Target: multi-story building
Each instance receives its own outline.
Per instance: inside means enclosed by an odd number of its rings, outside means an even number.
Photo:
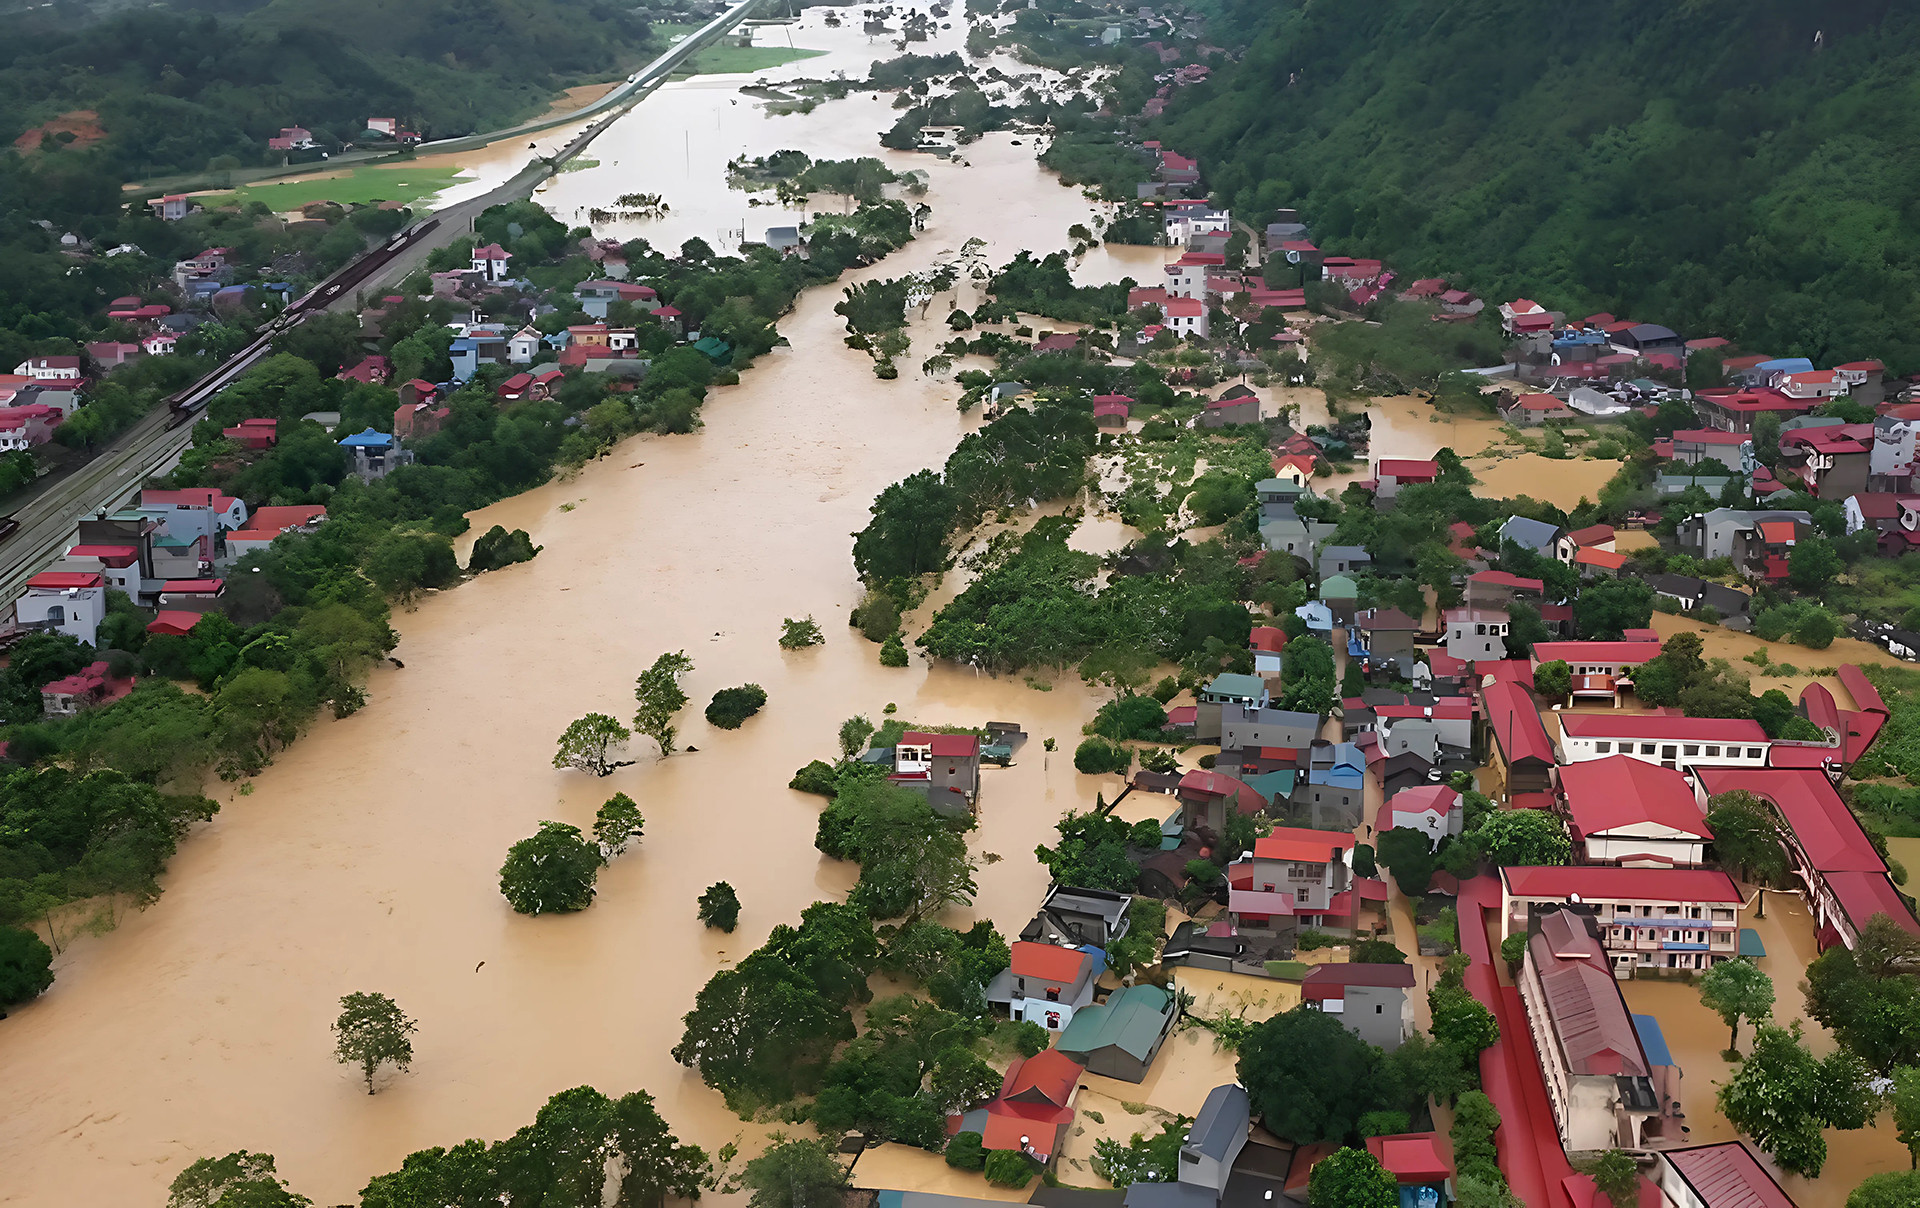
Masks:
[[[1681,772],[1637,758],[1616,754],[1557,768],[1556,803],[1568,820],[1577,856],[1588,864],[1615,864],[1654,868],[1695,867],[1703,863],[1705,846],[1711,839],[1692,786]]]
[[[1579,867],[1508,867],[1502,869],[1502,936],[1527,931],[1531,917],[1572,905],[1593,919],[1613,974],[1625,980],[1637,969],[1703,969],[1738,955],[1741,893],[1728,874],[1714,870],[1659,869],[1583,866]]]
[[[1671,768],[1692,767],[1765,768],[1771,743],[1760,724],[1749,719],[1691,718],[1658,714],[1607,713],[1562,713],[1559,717],[1561,732],[1560,751],[1562,762],[1573,764],[1620,754]]]

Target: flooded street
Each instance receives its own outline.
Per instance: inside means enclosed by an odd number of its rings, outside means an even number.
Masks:
[[[811,845],[821,800],[785,788],[796,767],[833,751],[837,723],[856,712],[933,723],[1023,722],[1032,738],[1012,768],[985,772],[975,851],[1006,857],[981,869],[979,912],[1011,932],[1031,917],[1047,878],[1030,854],[1068,807],[1091,805],[1098,783],[1073,772],[1069,751],[1097,700],[1071,675],[1046,692],[956,669],[888,669],[844,621],[858,594],[848,550],[878,489],[908,473],[938,464],[976,420],[955,411],[958,386],[911,371],[881,383],[864,355],[844,348],[836,285],[806,294],[780,329],[793,342],[708,399],[700,434],[631,440],[578,475],[473,515],[475,527],[524,527],[545,550],[535,562],[488,574],[395,617],[406,668],[375,673],[364,712],[306,734],[240,797],[224,786],[222,815],[182,845],[159,903],[100,940],[81,940],[60,959],[55,989],[0,1026],[0,1063],[12,1094],[0,1131],[0,1203],[158,1205],[169,1180],[192,1159],[243,1148],[274,1153],[294,1188],[324,1204],[341,1203],[416,1148],[509,1135],[558,1089],[589,1082],[611,1093],[647,1088],[681,1137],[714,1148],[739,1136],[751,1154],[765,1128],[742,1123],[668,1054],[698,987],[814,900],[844,893],[855,868],[823,860]],[[971,168],[912,158],[932,175],[932,221],[916,243],[863,275],[896,277],[981,236],[994,260],[1058,245],[1089,204],[1037,170],[1032,150],[995,135],[970,150]],[[583,826],[613,791],[631,793],[648,819],[644,840],[603,872],[597,904],[582,915],[528,919],[510,913],[495,883],[507,847],[550,817]],[[585,712],[631,713],[633,678],[659,653],[677,648],[694,659],[681,741],[699,751],[639,762],[602,781],[551,768],[554,738]],[[342,993],[386,992],[420,1022],[412,1073],[389,1077],[371,1099],[331,1056],[330,1024]],[[823,155],[871,151],[874,120],[836,122],[831,104],[802,119],[755,119],[754,154],[796,144]],[[769,706],[735,733],[712,730],[699,713],[715,689],[752,680],[768,689]],[[695,896],[725,878],[743,901],[740,931],[725,937],[698,924]],[[654,105],[683,92],[743,120],[755,110],[702,81],[669,87],[622,123],[665,128]],[[828,644],[792,654],[776,647],[782,617],[818,618]],[[658,180],[628,173],[600,189],[659,188],[679,206],[695,189],[668,162]],[[1115,279],[1128,269],[1095,251],[1082,268],[1086,281]],[[844,127],[845,143],[813,148],[800,129]],[[944,328],[916,325],[915,365]]]

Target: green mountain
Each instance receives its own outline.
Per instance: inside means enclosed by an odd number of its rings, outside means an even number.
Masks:
[[[1258,28],[1243,58],[1200,86],[1177,90],[1168,115],[1147,133],[1200,160],[1208,188],[1251,222],[1278,206],[1299,207],[1323,249],[1385,258],[1405,275],[1445,277],[1495,302],[1522,295],[1577,315],[1603,310],[1672,326],[1690,336],[1725,335],[1753,351],[1807,356],[1822,364],[1879,356],[1896,370],[1920,370],[1920,153],[1920,10],[1885,0],[1616,0],[1607,4],[1545,5],[1533,0],[1209,0],[1240,28]]]
[[[291,0],[256,5],[229,0],[212,8],[143,8],[89,21],[65,5],[0,17],[0,135],[10,142],[59,114],[93,109],[107,137],[100,147],[116,167],[133,176],[203,168],[213,156],[232,156],[245,166],[265,162],[265,140],[286,126],[303,125],[325,143],[355,139],[371,116],[392,116],[435,138],[493,128],[541,111],[558,89],[590,79],[606,79],[632,66],[649,46],[648,24],[630,8],[592,0]]]

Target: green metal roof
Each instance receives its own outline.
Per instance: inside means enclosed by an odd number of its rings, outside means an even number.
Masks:
[[[1223,672],[1207,685],[1204,691],[1208,693],[1227,696],[1257,698],[1264,694],[1266,687],[1265,681],[1257,676]]]
[[[1105,1004],[1082,1008],[1075,1012],[1056,1047],[1069,1055],[1090,1053],[1102,1048],[1118,1047],[1143,1062],[1152,1052],[1171,1013],[1171,997],[1165,989],[1154,985],[1136,985],[1117,990]]]
[[[1321,586],[1321,598],[1357,599],[1358,593],[1357,585],[1353,579],[1344,575],[1333,575],[1324,580]]]
[[[1261,796],[1272,802],[1291,796],[1297,777],[1297,770],[1279,770],[1250,778],[1244,778],[1244,783],[1255,789]]]

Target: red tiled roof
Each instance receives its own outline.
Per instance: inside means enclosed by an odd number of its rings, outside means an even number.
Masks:
[[[1700,768],[1697,773],[1702,789],[1710,797],[1740,789],[1768,799],[1778,810],[1816,870],[1823,872],[1884,872],[1887,867],[1844,802],[1821,772],[1809,769]]]
[[[267,506],[255,509],[240,532],[269,532],[277,534],[295,527],[303,527],[324,519],[327,513],[325,505],[286,505],[282,506]]]
[[[1661,653],[1660,642],[1608,641],[1555,641],[1536,643],[1533,648],[1534,658],[1541,663],[1559,660],[1575,663],[1617,663],[1623,665],[1637,665],[1649,661]]]
[[[1177,297],[1168,299],[1164,304],[1163,308],[1169,317],[1195,317],[1204,313],[1204,306],[1198,299]]]
[[[1249,645],[1254,650],[1272,653],[1281,652],[1288,640],[1283,630],[1268,626],[1256,626],[1250,632]]]
[[[904,745],[929,746],[934,757],[943,758],[970,758],[978,753],[978,738],[973,735],[954,735],[909,731],[902,734],[899,742]]]
[[[1334,854],[1354,846],[1350,833],[1311,830],[1306,828],[1276,827],[1270,835],[1257,839],[1253,850],[1254,858],[1319,863],[1332,862]]]
[[[183,636],[189,633],[205,614],[197,612],[176,610],[160,610],[153,621],[146,626],[146,633],[159,635]]]
[[[1177,792],[1181,794],[1193,793],[1202,795],[1223,797],[1235,801],[1237,809],[1244,813],[1265,809],[1270,802],[1256,790],[1239,779],[1221,772],[1196,769],[1187,772],[1182,776]]]
[[[1614,527],[1607,524],[1595,524],[1567,534],[1569,540],[1576,546],[1587,546],[1603,544],[1614,539],[1616,535]]]
[[[1587,738],[1626,738],[1651,741],[1661,740],[1742,743],[1760,743],[1768,741],[1764,729],[1751,719],[1691,718],[1659,714],[1629,714],[1611,711],[1604,713],[1562,713],[1561,732],[1568,737]]]
[[[1001,1100],[1030,1101],[1040,1098],[1057,1107],[1065,1106],[1085,1068],[1056,1049],[1048,1049],[1010,1067],[1004,1081],[1001,1096]]]
[[[1567,765],[1559,770],[1560,785],[1573,823],[1582,835],[1589,836],[1635,824],[1652,823],[1704,839],[1711,838],[1687,779],[1677,771],[1623,755],[1616,755]]]
[[[225,580],[217,578],[207,579],[177,580],[165,581],[160,590],[163,595],[217,595],[223,590]]]
[[[1877,690],[1856,664],[1842,664],[1837,671],[1837,676],[1852,697],[1857,708],[1868,712],[1889,713],[1888,709]]]
[[[1862,929],[1874,914],[1883,913],[1910,933],[1920,934],[1920,923],[1897,891],[1886,873],[1849,871],[1824,873],[1823,878],[1856,930]]]
[[[1728,1142],[1662,1151],[1661,1158],[1673,1168],[1708,1208],[1795,1208],[1794,1202],[1766,1169],[1740,1141]]]
[[[1479,583],[1519,590],[1523,589],[1539,593],[1544,593],[1544,583],[1541,579],[1529,578],[1498,570],[1487,570],[1468,576],[1468,583]]]
[[[1011,947],[1011,968],[1016,975],[1065,984],[1074,983],[1090,957],[1080,950],[1055,945],[1017,940]]]
[[[1451,1163],[1442,1156],[1440,1135],[1435,1132],[1366,1137],[1366,1146],[1380,1164],[1402,1184],[1437,1184],[1453,1174]]]
[[[1401,480],[1421,478],[1431,479],[1437,476],[1439,469],[1437,461],[1416,459],[1383,459],[1376,463],[1376,475],[1390,475]]]
[[[1626,900],[1693,902],[1739,902],[1743,900],[1738,887],[1726,873],[1709,869],[1636,868],[1592,865],[1571,867],[1517,866],[1502,868],[1499,875],[1511,894],[1519,898],[1563,898],[1576,893],[1586,900],[1610,902]]]
[[[1501,680],[1483,689],[1490,731],[1510,762],[1531,758],[1549,765],[1556,763],[1555,749],[1540,719],[1537,706],[1530,694],[1516,683]]]
[[[1573,562],[1579,565],[1590,565],[1609,570],[1618,570],[1624,567],[1630,559],[1628,555],[1589,547],[1578,549]]]
[[[104,581],[100,574],[92,572],[73,572],[47,571],[37,574],[28,580],[27,587],[44,590],[60,590],[89,588],[102,585]]]

